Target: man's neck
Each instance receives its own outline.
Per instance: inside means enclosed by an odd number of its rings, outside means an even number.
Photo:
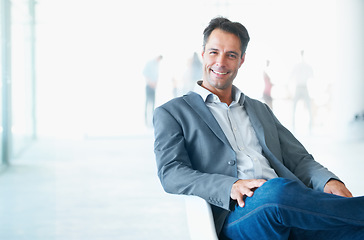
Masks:
[[[201,86],[208,90],[219,97],[220,101],[227,104],[229,106],[231,104],[232,100],[232,86],[228,88],[224,89],[211,89],[207,88],[202,82]]]
[[[230,105],[232,101],[232,96],[230,92],[229,96],[221,95],[217,95],[219,98],[221,102],[225,103],[229,106]]]

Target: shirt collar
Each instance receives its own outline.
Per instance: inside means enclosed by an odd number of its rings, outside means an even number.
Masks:
[[[202,97],[205,102],[220,102],[219,98],[208,90],[201,86],[202,82],[203,81],[198,81],[194,88],[194,92],[198,94]],[[241,91],[240,89],[233,85],[232,92],[233,100],[232,104],[235,103],[239,102],[241,106],[242,105],[243,105],[245,100],[245,96]]]

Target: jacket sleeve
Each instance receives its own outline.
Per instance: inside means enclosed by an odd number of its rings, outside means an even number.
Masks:
[[[198,135],[202,134],[197,128],[193,131],[198,132],[196,136],[190,137],[187,141],[185,135],[188,134],[184,129],[186,122],[182,123],[180,118],[175,113],[171,114],[170,110],[161,106],[155,110],[153,119],[155,139],[154,148],[156,159],[158,172],[158,176],[165,191],[169,193],[177,194],[194,195],[201,197],[211,204],[229,210],[230,200],[230,193],[233,183],[238,180],[237,178],[217,173],[210,172],[205,172],[200,169],[198,170],[194,168],[189,155],[188,145],[198,145]],[[194,123],[188,120],[188,124],[193,125]],[[201,149],[201,152],[206,151],[206,149]],[[203,157],[203,153],[197,157]],[[210,146],[203,146],[207,148]]]

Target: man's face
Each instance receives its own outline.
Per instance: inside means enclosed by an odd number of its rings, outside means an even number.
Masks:
[[[202,54],[204,71],[203,74],[203,86],[213,92],[216,90],[223,90],[231,88],[233,82],[238,72],[238,70],[244,61],[245,54],[242,56],[240,39],[238,37],[231,33],[226,32],[220,29],[216,29],[212,31],[209,37]]]

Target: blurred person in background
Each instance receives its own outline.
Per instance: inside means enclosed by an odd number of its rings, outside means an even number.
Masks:
[[[196,83],[196,80],[202,79],[202,64],[198,55],[196,52],[194,52],[192,57],[188,60],[188,64],[187,69],[184,74],[184,93],[186,93],[193,90]]]
[[[202,64],[197,53],[195,51],[192,56],[187,59],[185,67],[182,67],[182,72],[179,77],[178,75],[173,78],[173,92],[174,97],[178,97],[181,96],[186,93],[193,90],[197,80],[202,78]]]
[[[273,85],[269,74],[269,69],[270,61],[268,60],[266,60],[266,66],[263,72],[264,87],[263,94],[263,99],[266,104],[273,110],[273,99],[271,93]]]
[[[313,78],[313,70],[311,66],[305,61],[304,56],[304,50],[301,50],[300,54],[301,56],[301,61],[295,65],[291,73],[291,78],[295,85],[295,91],[293,99],[293,118],[292,122],[293,130],[295,130],[296,124],[296,115],[297,105],[299,101],[303,101],[307,110],[309,118],[309,131],[312,127],[312,117],[311,100],[308,89],[308,81]]]
[[[155,94],[158,81],[159,77],[159,71],[160,63],[162,59],[162,55],[160,55],[155,58],[147,62],[143,70],[143,74],[145,78],[146,82],[146,92],[145,113],[145,122],[147,126],[151,126],[152,116],[154,111],[155,105]]]

